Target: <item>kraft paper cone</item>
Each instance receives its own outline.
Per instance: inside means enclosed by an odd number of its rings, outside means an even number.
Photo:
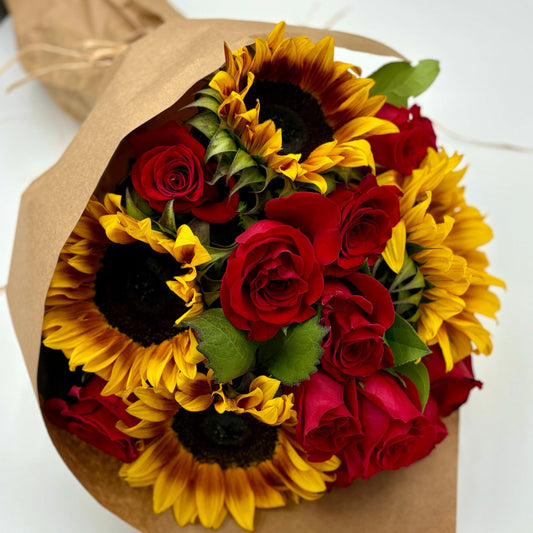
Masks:
[[[8,8],[14,20],[21,62],[29,74],[29,78],[35,77],[41,80],[57,103],[75,118],[81,121],[87,116],[114,73],[120,62],[122,53],[130,43],[142,37],[169,19],[180,16],[178,12],[164,0],[7,0]]]
[[[171,107],[178,109],[190,101],[194,84],[224,64],[223,41],[233,49],[252,43],[255,36],[267,37],[273,26],[265,23],[211,20],[187,20],[176,17],[130,45],[100,98],[61,159],[27,189],[22,198],[7,292],[13,322],[35,391],[45,296],[61,249],[99,182],[122,139],[133,130]],[[275,530],[317,532],[322,530],[382,533],[396,531],[449,533],[455,530],[455,498],[457,455],[457,416],[446,420],[450,435],[429,457],[407,469],[382,473],[368,481],[358,481],[348,489],[336,489],[322,500],[284,509],[258,512],[257,531],[266,533]],[[99,502],[145,533],[171,533],[181,531],[202,531],[201,526],[178,527],[169,511],[158,516],[152,513],[150,489],[132,489],[117,476],[120,462],[101,453],[64,431],[50,426],[49,431],[56,447],[71,470]],[[315,40],[332,34],[338,46],[376,54],[402,57],[382,44],[352,35],[306,28],[287,27],[287,36],[306,35]],[[221,527],[222,532],[241,531],[230,518]]]
[[[319,500],[277,509],[256,511],[255,528],[256,533],[286,532],[291,533],[407,533],[455,533],[456,504],[458,415],[456,413],[445,420],[449,433],[448,437],[426,458],[408,467],[392,472],[382,472],[367,480],[356,480],[349,488],[336,488]],[[175,523],[171,510],[155,516],[152,511],[152,488],[132,489],[117,476],[121,462],[100,452],[71,434],[49,425],[50,435],[66,464],[86,488],[100,503],[127,522],[144,533],[202,533],[208,531],[200,525],[191,525],[181,528]],[[222,533],[240,533],[244,532],[229,516],[218,531]]]

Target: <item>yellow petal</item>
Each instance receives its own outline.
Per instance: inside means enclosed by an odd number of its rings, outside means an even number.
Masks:
[[[226,487],[225,502],[227,508],[234,518],[237,523],[243,528],[249,531],[253,530],[255,507],[255,500],[254,493],[250,484],[246,471],[241,468],[229,468],[224,471]]]
[[[224,504],[225,492],[224,475],[220,466],[216,463],[203,463],[198,466],[198,472],[196,480],[196,504],[200,521],[204,527],[213,527],[219,515]]]
[[[393,228],[391,237],[387,243],[385,249],[382,254],[383,258],[389,267],[397,274],[401,271],[405,257],[406,237],[406,230],[404,221],[400,220],[397,225]]]

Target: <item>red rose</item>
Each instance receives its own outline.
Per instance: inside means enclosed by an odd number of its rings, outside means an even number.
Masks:
[[[131,426],[135,425],[138,421],[126,412],[126,405],[118,396],[101,396],[101,391],[107,383],[102,379],[94,375],[85,387],[73,386],[68,395],[78,400],[70,405],[62,399],[55,398],[44,401],[43,412],[50,421],[61,428],[66,430],[105,453],[119,459],[124,462],[131,462],[138,457],[138,453],[131,438],[124,434],[115,427],[116,423],[120,420]]]
[[[370,276],[362,273],[355,273],[347,277],[343,282],[334,278],[326,279],[324,292],[321,298],[322,308],[322,324],[331,328],[323,342],[324,352],[321,358],[322,368],[335,378],[342,381],[354,376],[366,376],[382,368],[394,366],[394,359],[390,348],[384,343],[383,336],[394,321],[395,312],[391,297],[387,289],[379,282]]]
[[[281,327],[302,322],[312,317],[316,312],[312,306],[320,297],[323,287],[323,277],[311,243],[303,233],[289,225],[270,220],[264,220],[254,224],[247,230],[236,238],[238,246],[228,260],[227,268],[222,280],[220,295],[221,304],[225,315],[236,328],[248,331],[248,339],[262,341],[267,340],[275,335]]]
[[[303,322],[317,313],[313,306],[323,292],[322,266],[338,254],[339,241],[335,239],[339,216],[338,210],[334,203],[318,193],[296,193],[285,199],[273,200],[266,205],[265,212],[270,219],[257,222],[236,238],[238,246],[228,259],[227,268],[222,280],[220,295],[221,304],[226,316],[236,328],[248,331],[248,337],[252,340],[264,341],[274,336],[281,327]]]
[[[409,109],[396,107],[390,104],[385,104],[376,116],[390,121],[397,125],[400,131],[397,133],[370,137],[369,140],[376,163],[388,169],[394,169],[405,175],[411,174],[414,169],[418,168],[425,157],[429,147],[436,149],[436,136],[431,121],[421,116],[419,106],[414,105]]]
[[[191,213],[196,217],[211,223],[225,223],[232,219],[237,213],[239,198],[237,193],[229,199],[229,189],[220,181],[213,186],[208,183],[212,177],[212,170],[204,164],[205,150],[201,143],[192,137],[184,126],[179,126],[172,121],[157,129],[132,135],[128,140],[129,145],[133,148],[136,159],[131,171],[132,184],[136,191],[157,211],[163,211],[168,201],[173,200],[174,211],[178,213]]]
[[[443,440],[447,434],[446,428],[438,416],[437,406],[431,397],[423,413],[419,412],[418,401],[413,395],[413,387],[403,388],[396,379],[386,372],[380,371],[364,379],[361,386],[357,388],[358,410],[362,433],[364,437],[337,454],[342,461],[341,466],[337,472],[337,485],[346,486],[359,477],[366,479],[383,470],[394,470],[411,464],[427,456],[437,443]]]
[[[358,416],[355,380],[341,384],[320,370],[310,376],[309,380],[302,381],[299,386],[291,389],[295,395],[295,407],[298,417],[298,422],[296,428],[296,435],[299,442],[308,454],[311,461],[325,461],[361,438],[361,427]]]
[[[482,383],[474,378],[470,356],[456,363],[451,371],[446,374],[445,367],[445,363],[439,348],[432,346],[432,353],[422,359],[428,371],[431,385],[430,391],[438,406],[440,416],[444,417],[449,415],[467,401],[471,390],[475,387],[482,388]]]
[[[356,189],[340,186],[328,198],[337,204],[341,212],[340,233],[342,241],[340,253],[337,259],[326,268],[326,274],[337,276],[343,276],[358,269],[366,259],[371,267],[385,247],[392,234],[392,229],[400,219],[398,198],[399,190],[394,186],[378,186],[374,175],[367,175],[360,183]]]
[[[298,192],[284,198],[273,199],[266,204],[265,211],[267,218],[288,224],[301,230],[312,242],[317,258],[321,265],[326,265],[332,262],[337,258],[341,245],[341,239],[339,226],[341,215],[339,208],[331,199],[314,192]]]

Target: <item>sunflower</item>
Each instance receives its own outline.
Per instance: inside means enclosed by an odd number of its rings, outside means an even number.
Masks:
[[[248,530],[253,530],[255,508],[274,508],[286,505],[287,501],[316,500],[326,491],[326,484],[334,480],[339,463],[336,457],[324,462],[310,463],[295,438],[295,411],[291,408],[290,417],[280,425],[266,424],[262,406],[256,403],[251,409],[225,410],[211,406],[202,411],[188,411],[168,390],[140,389],[134,391],[139,399],[128,408],[129,413],[141,419],[140,423],[131,428],[120,425],[122,432],[139,439],[148,439],[139,458],[131,464],[123,464],[119,474],[133,487],[153,486],[153,507],[156,514],[172,507],[177,523],[182,527],[199,519],[204,527],[219,528],[229,512],[240,526]],[[280,384],[261,382],[266,386],[259,396]],[[251,384],[250,394],[255,397],[255,384]],[[243,407],[243,402],[237,397],[235,401]]]
[[[380,176],[380,183],[395,183],[404,191],[400,201],[401,220],[387,246],[384,257],[391,268],[397,273],[402,266],[405,244],[414,251],[410,256],[416,263],[426,282],[426,289],[423,291],[416,331],[427,345],[440,344],[448,372],[454,364],[472,353],[490,354],[492,350],[490,335],[475,315],[480,314],[494,319],[499,306],[499,299],[490,290],[491,286],[505,287],[503,282],[485,272],[488,262],[484,253],[476,249],[491,240],[492,232],[477,209],[466,204],[464,197],[464,188],[459,186],[465,170],[456,170],[462,159],[456,154],[450,157],[442,150],[438,152],[430,148],[419,169],[414,170],[412,175],[403,177],[394,172],[386,172]]]
[[[359,78],[360,68],[333,60],[334,40],[329,36],[316,43],[305,37],[283,38],[285,23],[279,23],[266,39],[256,37],[254,50],[244,47],[233,53],[225,46],[226,68],[216,73],[209,86],[220,94],[222,102],[218,110],[219,116],[237,136],[249,154],[261,157],[269,168],[291,180],[311,184],[325,194],[328,182],[320,174],[335,166],[356,167],[375,167],[369,143],[365,140],[368,136],[397,132],[396,125],[374,116],[385,102],[385,96],[368,96],[374,82],[370,79]]]
[[[187,316],[193,316],[204,311],[201,294],[196,283],[196,267],[211,258],[187,225],[178,228],[176,238],[172,239],[152,228],[151,219],[137,220],[126,214],[121,206],[121,196],[108,194],[102,203],[92,198],[63,248],[48,291],[43,326],[43,341],[46,347],[64,351],[71,369],[80,366],[87,372],[95,373],[109,382],[102,393],[121,395],[142,384],[162,385],[172,391],[176,386],[178,376],[181,372],[192,378],[196,375],[196,364],[204,359],[196,349],[197,341],[191,330],[176,325]]]

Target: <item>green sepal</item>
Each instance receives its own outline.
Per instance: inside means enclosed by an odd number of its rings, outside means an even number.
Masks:
[[[408,98],[412,96],[417,96],[423,92],[433,83],[439,72],[439,63],[435,60],[427,59],[420,61],[415,67],[407,62],[395,62],[389,63],[381,67],[370,76],[376,82],[370,91],[370,96],[379,95],[386,95],[388,103],[400,107],[408,107]]]
[[[190,108],[204,108],[209,110],[218,115],[218,110],[221,104],[216,99],[209,96],[202,96],[191,103],[183,107],[183,109]]]
[[[221,260],[224,261],[230,256],[233,251],[237,246],[236,243],[231,246],[227,247],[223,247],[205,246],[205,248],[211,256],[211,261],[207,264],[216,262]]]
[[[432,249],[432,248],[424,246],[423,245],[412,242],[407,242],[406,245],[406,253],[410,256],[416,253],[423,251]]]
[[[278,197],[282,197],[287,196],[291,194],[296,191],[296,188],[293,181],[288,178],[282,174],[277,172],[272,169],[268,167],[263,167],[266,173],[266,176],[264,181],[264,185],[259,192],[264,192],[269,186],[272,181],[276,179],[280,179],[283,180],[283,187],[282,191],[277,194]]]
[[[163,212],[161,217],[156,222],[157,224],[164,232],[176,235],[177,230],[175,216],[173,206],[173,200],[169,200],[166,204]]]
[[[243,170],[248,168],[257,166],[256,160],[244,150],[238,149],[232,161],[227,173],[230,176],[232,176]]]
[[[187,224],[191,230],[199,239],[201,243],[204,247],[209,244],[210,240],[210,224],[207,222],[196,218],[192,218]]]
[[[151,209],[147,201],[139,195],[135,189],[131,189],[128,187],[125,192],[125,201],[126,213],[137,220],[142,220],[153,216],[157,213],[152,209]]]
[[[258,219],[256,217],[248,215],[249,214],[241,214],[240,217],[239,221],[239,225],[243,230],[244,231],[248,229],[250,227],[257,222]]]
[[[286,385],[295,385],[303,380],[308,379],[311,374],[315,372],[323,351],[321,342],[329,329],[319,324],[319,313],[303,323],[285,328],[268,341],[259,344],[258,359],[260,364],[266,367],[268,373]]]
[[[221,129],[212,138],[206,150],[205,157],[205,161],[208,161],[212,157],[216,155],[225,153],[230,152],[237,152],[237,146],[235,142],[230,133],[226,130]]]
[[[222,308],[212,308],[197,316],[184,321],[184,323],[192,328],[197,332],[199,343],[197,349],[207,358],[207,366],[214,371],[214,378],[217,382],[225,383],[245,374],[254,366],[257,347],[257,342],[248,340],[245,332],[235,328],[224,314]]]
[[[409,290],[424,289],[425,285],[425,281],[423,276],[416,266],[413,260],[408,257],[405,257],[402,268],[398,274],[397,274],[389,288],[389,292],[391,293]]]
[[[205,304],[208,308],[212,306],[220,297],[220,290],[216,291],[206,292],[202,291],[202,296]]]
[[[216,100],[221,104],[223,100],[223,99],[220,93],[216,90],[210,87],[206,87],[196,92],[195,94],[200,95],[207,96],[212,98]]]
[[[343,167],[339,166],[335,166],[330,169],[328,169],[327,173],[322,174],[327,181],[343,182],[347,187],[353,187],[357,185],[361,180],[363,176],[362,170],[358,168]],[[326,195],[330,193],[328,191]]]
[[[368,262],[368,259],[365,259],[365,260],[359,268],[358,271],[359,272],[366,274],[370,276],[372,275],[370,269]]]
[[[210,111],[204,111],[206,112],[199,113],[190,118],[187,123],[195,128],[199,131],[209,139],[211,139],[215,135],[218,130],[220,126],[220,120],[218,116],[214,113]]]
[[[239,190],[246,186],[250,186],[264,183],[265,177],[263,173],[259,167],[254,166],[243,169],[241,173],[237,182],[232,188],[230,192],[230,197],[234,194]]]
[[[232,157],[232,153],[226,153],[216,155],[217,161],[217,166],[212,178],[208,183],[213,186],[220,178],[225,178],[226,182],[229,178],[228,172],[231,164]]]
[[[384,339],[386,343],[390,348],[393,354],[395,367],[415,361],[432,352],[420,338],[412,326],[403,318],[397,313],[393,325],[385,332]]]
[[[218,300],[220,296],[221,280],[211,278],[209,274],[203,271],[201,279],[202,294],[204,302],[206,307],[210,307]]]
[[[416,363],[412,362],[393,369],[393,375],[395,373],[410,379],[417,389],[419,395],[421,406],[421,411],[423,412],[429,398],[430,388],[430,381],[428,372],[426,366],[421,362]]]

